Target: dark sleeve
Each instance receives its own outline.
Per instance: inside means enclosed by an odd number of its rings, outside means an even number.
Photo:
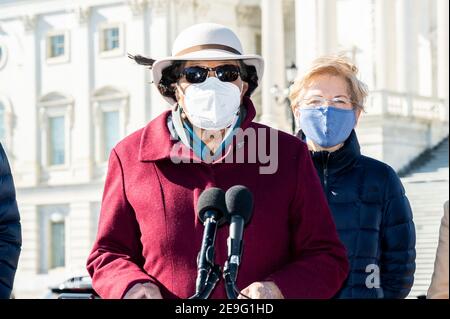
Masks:
[[[405,298],[409,293],[414,282],[415,262],[416,253],[415,248],[416,237],[411,208],[401,181],[393,169],[388,166],[387,180],[385,190],[385,203],[383,213],[383,222],[381,244],[380,277],[385,298]]]
[[[12,290],[14,278],[18,263],[22,243],[20,219],[17,205],[13,180],[7,158],[5,153],[0,143],[0,299],[4,299],[9,298]]]
[[[139,282],[149,282],[154,280],[141,268],[142,262],[142,246],[140,240],[140,230],[133,210],[126,197],[124,187],[123,172],[120,160],[114,148],[110,156],[107,176],[104,189],[97,237],[90,255],[87,261],[87,269],[92,279],[94,290],[103,298],[112,298],[117,299],[122,298],[133,285]]]
[[[290,219],[291,261],[272,275],[267,279],[274,281],[286,298],[309,298],[320,299],[331,298],[338,292],[347,276],[349,269],[349,265],[345,248],[340,241],[321,185],[306,145],[302,142],[298,158],[297,181],[297,190],[291,206]]]

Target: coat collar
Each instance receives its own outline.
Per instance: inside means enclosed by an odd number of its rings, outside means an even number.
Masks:
[[[353,166],[356,161],[361,155],[360,149],[360,145],[358,139],[354,130],[352,130],[351,134],[344,143],[343,147],[334,152],[321,151],[315,152],[312,151],[310,152],[315,165],[317,169],[322,169],[326,164],[330,174],[336,173],[344,170],[348,168]],[[303,132],[299,131],[296,135],[301,139],[305,141],[305,136]]]
[[[171,112],[170,110],[166,111],[150,122],[145,126],[142,132],[140,142],[138,159],[143,162],[170,159],[173,151],[175,147],[179,150],[180,154],[185,154],[184,156],[180,156],[181,159],[185,158],[194,159],[200,161],[196,155],[187,147],[177,139],[174,139],[170,133],[167,124],[168,117]],[[247,111],[247,114],[241,125],[241,129],[246,129],[250,124],[256,115],[256,111],[254,105],[249,97],[244,97],[243,104]]]

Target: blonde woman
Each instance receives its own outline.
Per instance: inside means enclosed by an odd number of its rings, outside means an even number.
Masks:
[[[403,187],[394,170],[386,164],[371,158],[361,155],[358,140],[354,130],[364,109],[364,102],[368,93],[366,85],[357,78],[358,68],[345,58],[332,56],[317,59],[303,77],[299,78],[294,85],[291,96],[292,108],[300,130],[297,136],[307,143],[329,204],[341,240],[346,247],[351,269],[346,281],[336,297],[341,298],[403,298],[407,296],[413,283],[413,276],[415,269],[415,233],[411,209]]]

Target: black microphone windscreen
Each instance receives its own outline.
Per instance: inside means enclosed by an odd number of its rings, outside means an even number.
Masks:
[[[217,220],[221,220],[225,216],[227,215],[227,210],[225,200],[225,192],[219,188],[214,187],[206,189],[202,192],[198,199],[197,206],[197,210],[199,219],[203,222],[205,221],[205,213],[208,211],[215,211],[217,214]]]
[[[253,196],[250,190],[246,187],[242,185],[236,185],[227,190],[225,197],[227,210],[228,210],[229,218],[234,215],[238,215],[242,217],[247,224],[250,219],[253,211]]]

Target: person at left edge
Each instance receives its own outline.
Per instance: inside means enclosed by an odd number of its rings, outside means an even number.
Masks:
[[[10,299],[14,280],[22,244],[20,219],[15,194],[14,184],[6,153],[0,143],[0,299]]]
[[[255,110],[249,96],[258,85],[263,71],[263,59],[254,55],[244,55],[240,41],[232,30],[222,25],[207,23],[193,26],[183,31],[175,40],[172,56],[155,62],[141,57],[136,59],[152,66],[153,78],[160,92],[172,105],[172,110],[164,112],[145,127],[122,140],[111,152],[99,223],[99,232],[87,264],[94,288],[102,298],[187,298],[195,292],[196,260],[202,239],[203,227],[196,216],[195,209],[198,196],[208,187],[218,187],[225,190],[236,184],[246,185],[253,194],[255,203],[252,218],[244,234],[244,250],[236,285],[252,298],[330,298],[337,292],[347,275],[348,265],[345,249],[340,241],[306,145],[294,137],[254,122]],[[258,142],[268,143],[268,139],[271,133],[277,137],[277,151],[271,154],[278,163],[276,170],[266,174],[261,174],[262,163],[226,161],[234,153],[255,154]],[[223,266],[227,258],[228,227],[222,227],[217,232],[215,262]],[[256,146],[249,140],[243,144],[228,139],[239,129],[256,134]],[[212,293],[211,298],[227,298],[222,279]]]

